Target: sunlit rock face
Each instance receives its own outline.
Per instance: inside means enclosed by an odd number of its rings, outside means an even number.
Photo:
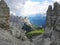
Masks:
[[[6,29],[10,28],[9,27],[9,21],[10,13],[9,15],[10,11],[9,13],[9,8],[5,2],[6,1],[2,0],[0,2],[0,27]]]
[[[28,17],[25,17],[24,19],[24,23],[31,26],[32,25],[29,20]]]

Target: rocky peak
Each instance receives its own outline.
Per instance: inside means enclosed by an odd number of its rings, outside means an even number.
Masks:
[[[52,5],[49,5],[47,12],[48,11],[52,11]]]
[[[0,0],[3,2],[4,2],[4,0]]]
[[[24,20],[23,17],[15,16],[12,14],[11,14],[10,18],[10,22],[14,25],[13,26],[15,25],[20,28],[22,28],[24,24]]]
[[[59,17],[60,13],[60,4],[56,2],[55,1],[53,11],[55,12],[54,15],[58,15]]]
[[[20,29],[18,28],[15,25],[14,26],[12,26],[13,24],[11,24],[11,22],[9,21],[11,17],[10,17],[10,10],[9,10],[9,7],[7,5],[4,0],[2,0],[0,1],[0,45],[35,45],[29,41],[29,39],[25,36],[25,33],[21,31],[22,29],[21,28]],[[18,21],[19,19],[16,20],[14,21]],[[22,22],[19,23],[22,24]],[[22,25],[19,25],[22,26]],[[17,18],[18,18],[18,17]],[[21,19],[21,18],[20,18]],[[22,21],[22,20],[21,21]],[[8,31],[7,31],[8,30]]]
[[[52,24],[52,27],[55,23],[57,18],[60,14],[60,4],[56,2],[54,4],[53,10],[51,4],[48,8],[47,13],[47,22],[46,20],[47,24],[46,22],[47,25],[46,26],[50,25],[51,26]]]
[[[9,7],[7,5],[4,0],[1,0],[0,3],[0,27],[4,29],[8,29],[9,28],[9,24],[10,12]]]
[[[31,26],[32,25],[29,20],[27,16],[26,18],[25,16],[24,21],[26,24]]]
[[[50,38],[51,41],[51,43],[47,45],[60,45],[60,36],[59,35],[60,34],[60,4],[56,2],[55,2],[52,10],[52,12],[51,9],[50,9],[51,7],[50,8],[48,7],[48,10],[47,10],[47,19],[46,19],[46,23],[47,25],[46,24],[45,33],[47,33]],[[48,43],[46,42],[45,44]],[[50,10],[49,9],[50,9]],[[49,35],[50,35],[50,36]],[[52,39],[52,40],[51,39]]]
[[[46,23],[47,27],[51,27],[51,20],[52,16],[51,18],[53,12],[52,7],[50,4],[47,11],[47,17],[45,18],[49,21],[46,21]]]
[[[57,2],[56,2],[54,3],[54,7],[56,7],[60,4]]]
[[[0,7],[5,8],[9,8],[7,4],[4,0],[1,0],[0,3]]]

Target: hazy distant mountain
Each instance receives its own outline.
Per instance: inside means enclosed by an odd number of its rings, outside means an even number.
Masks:
[[[41,24],[44,28],[46,24],[46,16],[44,16],[41,14],[36,14],[35,16],[31,16],[29,17],[30,21],[33,25],[41,26]]]
[[[32,26],[32,24],[31,24],[29,19],[27,18],[29,17],[22,18],[24,17],[19,16],[21,17],[12,15],[10,17],[10,21],[12,24],[13,25],[19,26],[19,28],[22,28],[27,31],[29,31]],[[28,29],[29,30],[27,30],[27,29]]]
[[[21,29],[24,24],[24,20],[23,17],[20,17],[12,15],[10,17],[10,22],[14,24],[12,25],[19,25],[19,26]]]

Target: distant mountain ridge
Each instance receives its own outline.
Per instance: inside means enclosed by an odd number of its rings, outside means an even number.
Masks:
[[[24,24],[24,20],[23,17],[13,16],[15,15],[10,15],[10,22],[14,25],[18,25],[21,29]]]
[[[45,27],[46,23],[46,16],[45,16],[41,14],[37,14],[34,16],[30,16],[29,18],[30,22],[34,25],[41,26]]]

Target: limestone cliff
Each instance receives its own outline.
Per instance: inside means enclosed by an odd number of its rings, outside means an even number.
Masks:
[[[13,26],[12,29],[11,27],[9,31],[4,30],[0,28],[0,45],[34,45],[34,44],[30,42],[28,38],[26,37],[24,32],[20,31],[22,30],[15,27],[17,26]]]
[[[30,31],[34,30],[34,28],[29,19],[27,18],[29,17],[25,17],[24,20],[24,26],[21,28],[27,32],[32,32]]]
[[[60,45],[60,35],[59,37],[60,31],[60,4],[56,2],[55,1],[53,8],[51,7],[53,6],[49,6],[48,11],[47,9],[47,13],[46,24],[47,24],[45,29],[45,33],[48,33],[46,34],[51,35],[49,36],[50,40],[51,43],[48,45]]]
[[[5,2],[6,1],[2,0],[0,2],[0,27],[6,29],[10,28],[9,27],[9,21],[10,13],[9,15],[10,11],[9,8]]]
[[[32,26],[31,22],[29,21],[28,17],[25,17],[24,19],[24,23],[30,26]]]
[[[4,0],[2,0],[0,1],[0,45],[35,45],[32,42],[29,41],[29,39],[26,36],[24,31],[23,32],[21,28],[23,25],[22,23],[23,20],[21,18],[17,19],[16,21],[19,20],[20,22],[18,25],[15,25],[16,23],[13,22],[9,22],[10,19],[10,12],[9,12],[10,10],[9,10],[9,7],[7,5]],[[18,28],[20,23],[21,24],[20,26],[20,28]],[[15,21],[15,20],[14,20]],[[18,26],[18,27],[17,27]]]
[[[14,16],[12,13],[10,16],[10,22],[12,23],[12,27],[14,25],[21,29],[23,27],[24,23],[24,18],[20,16],[21,17],[17,16]]]
[[[50,31],[52,27],[54,31],[57,25],[56,24],[57,20],[59,20],[58,17],[60,17],[60,4],[56,2],[55,1],[53,8],[52,8],[51,4],[49,7],[47,11],[46,24],[46,30],[47,32],[49,28],[49,31]],[[49,32],[48,32],[48,33],[49,33]]]
[[[60,15],[60,3],[59,5],[56,1],[54,4],[54,8],[52,10],[52,6],[50,5],[47,11],[46,24],[47,27],[51,27],[55,26],[55,24],[57,20],[57,19]]]

